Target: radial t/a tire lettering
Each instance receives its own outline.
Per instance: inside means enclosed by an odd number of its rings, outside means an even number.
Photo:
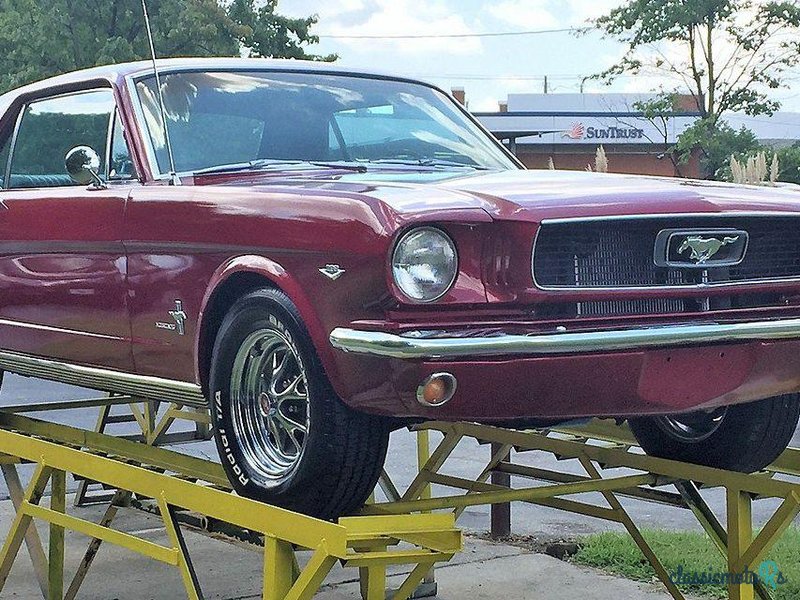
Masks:
[[[333,519],[356,511],[373,491],[384,463],[388,442],[389,428],[382,418],[353,411],[338,398],[329,383],[296,307],[284,293],[276,289],[266,288],[249,293],[236,302],[222,322],[213,350],[210,378],[211,408],[217,446],[223,466],[235,490],[241,495],[323,519]]]

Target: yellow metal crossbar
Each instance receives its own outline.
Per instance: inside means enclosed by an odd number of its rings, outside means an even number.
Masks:
[[[596,421],[585,427],[540,431],[519,431],[468,423],[426,423],[415,427],[424,435],[419,442],[427,450],[430,432],[440,432],[442,439],[399,500],[367,506],[363,514],[400,514],[416,511],[449,509],[458,516],[468,506],[505,504],[519,501],[541,505],[623,524],[673,598],[683,600],[683,596],[634,522],[619,500],[622,496],[690,509],[726,559],[731,573],[739,573],[762,560],[800,512],[800,449],[789,449],[772,465],[760,474],[744,474],[646,456],[639,448],[629,430],[607,421]],[[488,461],[478,477],[469,479],[442,472],[456,448],[465,438],[493,448]],[[576,460],[586,475],[513,463],[510,455],[524,452],[545,452],[562,461]],[[754,498],[776,498],[783,501],[757,536],[753,536],[752,503]],[[728,529],[723,526],[698,491],[698,486],[723,488],[726,492]],[[757,581],[753,584],[729,585],[730,600],[768,600],[770,596],[764,585]],[[585,492],[598,492],[604,503],[598,505],[564,497]],[[426,492],[432,484],[461,491],[457,494],[432,497]],[[639,473],[607,477],[603,472],[622,467]],[[516,481],[537,481],[539,485],[511,487],[511,476]],[[488,480],[492,473],[504,473],[503,486]],[[397,489],[389,479],[383,483],[386,488]]]
[[[592,481],[583,481],[546,486],[496,491],[476,492],[460,495],[445,496],[426,499],[384,503],[366,507],[363,514],[370,514],[374,511],[379,514],[393,513],[400,514],[411,512],[465,507],[535,499],[600,491],[626,489],[635,486],[655,483],[655,477],[649,474],[642,474]],[[474,486],[472,480],[457,478],[450,478],[454,481],[463,482],[458,487],[466,486],[468,490]],[[441,482],[443,478],[439,477],[437,481]]]
[[[368,581],[385,580],[386,567],[392,565],[415,565],[400,591],[405,594],[434,563],[448,560],[461,549],[461,537],[451,514],[407,516],[352,517],[333,524],[231,494],[219,465],[160,448],[6,413],[0,414],[0,456],[15,458],[2,465],[7,481],[17,481],[15,462],[29,462],[37,465],[33,478],[15,504],[17,511],[0,554],[0,592],[24,541],[28,541],[32,556],[46,563],[45,579],[40,580],[43,595],[50,600],[74,599],[101,543],[111,543],[179,569],[188,599],[203,598],[178,519],[178,511],[204,515],[207,519],[260,535],[264,542],[264,598],[268,600],[311,599],[335,563],[359,568]],[[165,547],[110,527],[118,509],[131,494],[155,499],[169,542]],[[66,473],[119,490],[99,524],[66,512]],[[64,530],[76,531],[92,538],[83,561],[64,596]],[[50,541],[46,559],[33,526],[33,519],[50,525]],[[300,570],[295,552],[311,549],[311,559]],[[48,481],[52,491],[49,509],[39,503]],[[141,415],[149,420],[156,412],[144,410]]]

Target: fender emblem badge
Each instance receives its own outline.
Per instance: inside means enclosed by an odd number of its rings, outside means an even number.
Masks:
[[[176,331],[180,335],[185,335],[185,323],[188,317],[183,309],[181,300],[175,300],[175,309],[168,311],[175,323],[161,322],[156,322],[156,328],[172,331]]]
[[[320,273],[324,275],[330,279],[335,281],[343,275],[346,271],[336,264],[328,264],[324,267],[318,269]]]

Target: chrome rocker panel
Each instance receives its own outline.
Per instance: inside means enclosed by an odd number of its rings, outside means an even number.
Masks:
[[[140,375],[88,366],[71,364],[13,352],[0,350],[0,370],[25,376],[45,379],[72,385],[104,391],[125,394],[137,397],[203,407],[208,405],[199,385],[193,383]]]
[[[568,354],[670,347],[714,343],[730,343],[759,340],[800,339],[800,319],[779,320],[729,324],[719,323],[688,325],[658,326],[606,331],[520,335],[508,334],[491,337],[472,337],[434,338],[408,337],[390,333],[339,328],[332,330],[329,341],[334,347],[347,352],[402,359],[448,359],[491,356]]]

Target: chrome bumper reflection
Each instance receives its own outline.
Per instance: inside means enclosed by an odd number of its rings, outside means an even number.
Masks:
[[[758,340],[776,340],[800,338],[800,319],[779,320],[730,324],[721,323],[694,325],[659,326],[607,331],[521,335],[505,334],[492,337],[448,337],[429,338],[344,328],[337,328],[330,334],[330,342],[334,347],[347,352],[404,359],[443,359],[494,356],[568,354],[670,347],[714,343],[728,343]]]

